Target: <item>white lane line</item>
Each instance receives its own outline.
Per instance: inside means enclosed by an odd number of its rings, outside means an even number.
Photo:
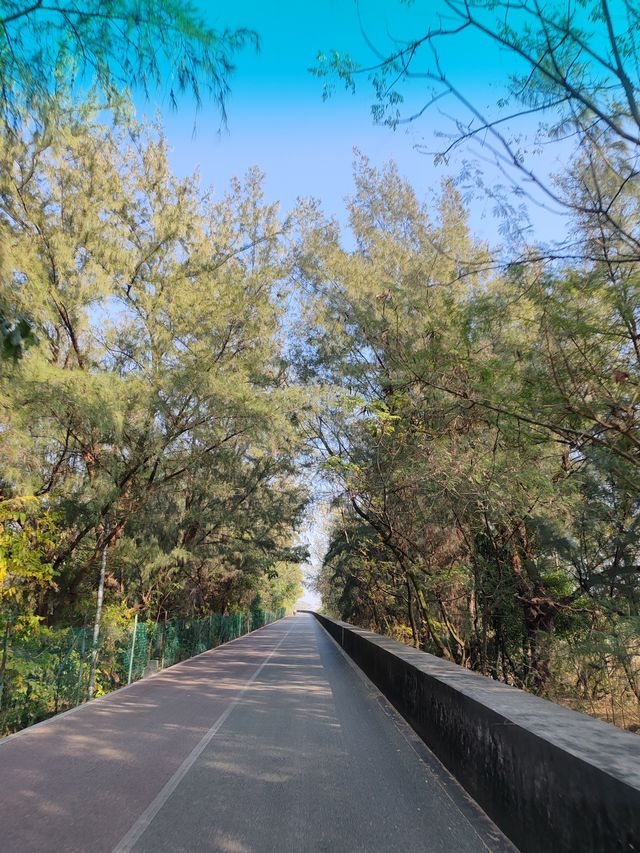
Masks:
[[[281,639],[235,697],[186,758],[154,799],[131,827],[111,853],[129,853],[163,806],[171,796],[197,759],[219,730],[242,698],[245,693],[258,677],[271,658],[284,642],[296,625],[294,623]]]

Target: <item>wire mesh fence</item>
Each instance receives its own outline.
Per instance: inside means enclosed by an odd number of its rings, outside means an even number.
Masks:
[[[5,631],[0,656],[0,735],[6,735],[83,703],[89,698],[89,686],[93,648],[93,627],[60,630],[38,626],[28,631]],[[155,672],[241,636],[283,617],[284,609],[274,613],[260,610],[229,615],[213,615],[200,619],[180,619],[164,622],[137,622],[133,625],[120,626],[104,625],[100,632],[95,670],[95,696],[103,695]]]

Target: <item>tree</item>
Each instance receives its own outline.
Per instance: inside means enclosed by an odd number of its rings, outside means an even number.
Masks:
[[[132,91],[140,87],[147,97],[166,80],[170,102],[175,106],[180,95],[187,92],[194,96],[198,109],[205,97],[212,98],[225,122],[227,99],[235,55],[248,43],[258,46],[257,34],[246,28],[219,32],[206,24],[187,0],[90,0],[66,3],[22,0],[4,0],[0,9],[0,123],[11,132],[22,133],[25,121],[33,126],[47,124],[53,103],[63,92],[66,99],[71,91],[81,100],[90,90],[108,108],[118,113],[129,104]],[[37,339],[28,314],[17,310],[9,294],[0,303],[0,358],[16,361]]]
[[[108,106],[117,106],[125,92],[141,88],[147,96],[167,79],[169,99],[175,105],[180,93],[190,92],[200,106],[203,96],[211,96],[224,117],[234,55],[249,42],[257,46],[257,35],[247,28],[219,31],[207,25],[187,0],[141,0],[117,0],[64,3],[42,0],[3,0],[0,20],[0,116],[9,127],[20,126],[25,113],[36,119],[59,87],[93,87],[104,97]]]
[[[359,77],[367,77],[375,94],[374,119],[395,128],[404,123],[419,121],[424,115],[448,102],[454,106],[453,127],[446,131],[439,121],[436,134],[443,140],[433,153],[437,162],[447,161],[455,151],[477,146],[484,163],[489,157],[520,200],[525,195],[574,219],[589,220],[593,226],[614,233],[617,241],[616,263],[635,262],[638,256],[638,235],[623,214],[622,198],[637,184],[637,148],[640,138],[639,80],[635,60],[640,12],[634,3],[613,4],[607,0],[587,0],[579,3],[497,0],[444,0],[432,9],[428,28],[406,39],[395,41],[388,51],[367,40],[375,61],[364,66],[342,50],[319,55],[315,73],[328,79],[328,92],[336,78],[352,89]],[[493,106],[481,107],[469,93],[455,84],[444,55],[446,46],[499,56],[509,69],[503,78],[503,91]],[[548,151],[550,144],[563,145],[562,160],[573,162],[573,179],[585,189],[579,198],[545,171],[545,161],[538,156],[542,147]],[[584,243],[574,242],[569,225],[567,240],[554,246],[552,254],[570,260],[583,257]],[[418,88],[423,99],[418,109],[405,109],[405,97],[415,99]],[[598,261],[605,260],[606,248],[591,245],[589,252]],[[517,208],[504,203],[503,213],[517,214]],[[530,126],[537,116],[540,123],[532,136]],[[473,176],[480,181],[483,171],[476,169]],[[603,164],[608,177],[603,180]]]
[[[107,128],[85,107],[72,114],[62,108],[58,125],[50,121],[47,132],[3,138],[0,202],[8,266],[17,309],[29,310],[42,345],[26,355],[20,369],[8,371],[0,386],[3,402],[3,477],[12,490],[44,495],[61,517],[62,535],[53,556],[59,590],[50,592],[37,611],[51,622],[78,618],[91,598],[99,554],[109,549],[107,590],[154,615],[228,609],[249,601],[278,563],[299,561],[303,555],[290,541],[306,500],[292,467],[298,444],[289,415],[299,404],[300,392],[289,387],[280,341],[289,261],[284,240],[297,215],[287,224],[262,197],[260,174],[253,171],[221,200],[202,190],[196,178],[176,179],[169,170],[166,145],[160,134],[133,123]]]
[[[577,3],[443,0],[423,29],[382,49],[364,34],[374,62],[363,66],[343,51],[322,55],[316,73],[352,88],[365,76],[373,88],[375,120],[393,127],[452,112],[452,124],[435,121],[435,161],[452,164],[454,154],[464,157],[459,177],[444,190],[439,229],[395,174],[359,170],[351,219],[357,250],[348,254],[338,247],[339,237],[324,224],[317,231],[305,282],[326,307],[317,309],[307,343],[317,361],[315,382],[335,382],[332,417],[315,424],[315,440],[337,485],[344,520],[334,533],[327,571],[340,567],[331,604],[379,626],[390,617],[400,635],[407,625],[422,646],[491,675],[542,693],[577,692],[590,711],[611,718],[599,700],[619,692],[632,716],[638,682],[632,666],[640,577],[634,536],[638,519],[639,409],[637,147],[640,137],[636,35],[639,13],[635,4],[593,0]],[[448,55],[498,53],[511,71],[494,106],[485,108],[456,83],[446,59]],[[480,186],[501,217],[501,246],[480,247],[464,230],[464,213],[453,187],[470,195]],[[375,616],[367,615],[378,568],[362,557],[349,533],[357,522],[366,524],[365,541],[393,555],[400,571],[396,578],[379,555],[388,588]],[[525,216],[533,204],[560,216],[557,240],[543,244]],[[564,160],[553,175],[542,155],[555,147]]]
[[[606,441],[590,440],[585,412],[571,413],[552,391],[559,380],[539,325],[546,322],[554,336],[566,334],[558,316],[572,305],[576,354],[598,361],[606,337],[610,351],[616,339],[608,332],[593,292],[565,293],[561,281],[531,282],[525,295],[519,276],[479,272],[488,249],[470,236],[461,199],[449,182],[433,204],[421,204],[393,167],[378,171],[362,159],[356,167],[356,192],[350,204],[354,250],[344,250],[334,225],[318,222],[301,253],[300,279],[308,308],[301,357],[306,376],[326,399],[321,416],[307,420],[308,435],[323,459],[323,470],[336,486],[336,521],[320,583],[326,603],[339,615],[416,642],[421,647],[492,676],[544,694],[558,692],[558,651],[569,638],[582,642],[611,615],[622,628],[637,609],[638,571],[632,544],[640,507],[625,483],[636,465]],[[590,514],[598,543],[584,539],[584,512]],[[587,367],[572,378],[584,392]],[[572,429],[584,431],[584,445],[579,451]],[[541,418],[550,412],[557,418],[555,431]],[[596,512],[594,494],[602,496]]]
[[[521,288],[521,299],[532,307],[539,336],[519,358],[541,368],[528,374],[529,394],[522,409],[494,393],[501,384],[480,384],[472,393],[450,374],[439,384],[454,397],[467,393],[476,404],[549,431],[567,445],[568,458],[579,461],[586,447],[605,448],[635,467],[640,459],[637,430],[640,419],[636,389],[639,367],[637,265],[639,261],[637,144],[640,139],[637,68],[634,63],[639,12],[632,3],[614,5],[605,0],[574,4],[444,0],[427,30],[397,45],[389,52],[377,51],[375,64],[364,68],[342,52],[322,57],[317,73],[337,75],[351,87],[360,75],[369,75],[376,97],[376,119],[395,127],[405,121],[417,121],[445,97],[456,101],[468,118],[457,118],[452,134],[437,128],[445,143],[434,153],[438,161],[448,160],[454,152],[476,146],[485,166],[466,164],[459,182],[464,185],[481,180],[489,156],[515,193],[515,200],[500,196],[491,173],[485,184],[508,222],[517,224],[506,247],[492,247],[491,255],[475,260],[482,268],[506,272]],[[481,110],[465,92],[454,85],[443,57],[443,46],[456,44],[466,38],[479,48],[499,50],[511,65],[503,94],[492,110]],[[517,206],[523,198],[554,208],[565,216],[564,238],[543,246],[518,217]],[[567,168],[550,176],[538,154],[560,144]],[[404,98],[417,85],[430,87],[429,98],[416,113],[403,113]],[[513,370],[505,349],[493,363],[494,370]],[[533,136],[523,132],[522,121],[541,120]],[[508,317],[496,317],[496,325],[510,326]],[[505,310],[494,298],[490,310]],[[474,272],[470,257],[464,267]]]
[[[48,590],[55,586],[55,574],[52,563],[58,535],[56,521],[52,513],[35,497],[4,498],[0,497],[0,634],[2,638],[0,652],[0,710],[2,709],[6,680],[11,668],[11,658],[10,647],[12,634],[28,631],[33,625],[33,612]]]
[[[42,501],[34,497],[26,498],[21,497],[0,499],[0,611],[4,619],[28,614],[37,606],[38,598],[46,590],[55,585],[55,576],[52,564],[58,530],[53,514],[42,505]]]

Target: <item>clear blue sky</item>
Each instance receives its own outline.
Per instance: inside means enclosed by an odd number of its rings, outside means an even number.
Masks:
[[[345,0],[325,0],[303,4],[289,0],[261,4],[252,0],[241,0],[211,18],[220,26],[246,25],[259,31],[261,49],[258,55],[249,50],[238,56],[237,71],[231,82],[232,94],[228,104],[228,130],[218,135],[219,118],[212,106],[203,110],[197,118],[197,136],[192,136],[191,112],[184,104],[177,114],[163,111],[169,139],[175,149],[173,161],[177,170],[186,172],[199,165],[204,179],[222,188],[230,176],[243,173],[249,167],[256,164],[266,173],[268,194],[289,207],[298,195],[320,197],[329,211],[339,213],[344,195],[349,191],[354,145],[381,162],[393,156],[410,176],[425,187],[437,179],[428,158],[413,151],[406,135],[374,127],[369,113],[370,95],[366,90],[354,97],[342,90],[327,102],[322,101],[322,82],[308,72],[319,50],[344,45],[359,49],[362,43],[355,3]],[[378,10],[395,4],[376,2]]]
[[[319,0],[304,4],[288,0],[260,3],[255,0],[239,0],[234,4],[200,3],[204,17],[218,28],[246,26],[258,32],[262,47],[258,54],[249,49],[237,56],[237,71],[231,80],[232,94],[228,103],[228,129],[219,133],[219,116],[212,104],[205,104],[197,119],[197,131],[193,136],[194,105],[183,97],[176,113],[170,110],[167,96],[142,107],[148,113],[159,107],[173,151],[172,160],[176,172],[184,175],[199,167],[204,182],[222,192],[231,176],[241,175],[254,164],[266,173],[266,195],[289,209],[299,195],[320,198],[326,211],[342,218],[344,197],[350,192],[353,150],[356,146],[377,165],[393,158],[420,194],[436,188],[446,173],[444,167],[434,168],[432,158],[415,150],[416,142],[434,143],[433,130],[452,128],[450,119],[435,110],[417,123],[396,131],[373,125],[370,109],[373,95],[364,79],[355,97],[342,89],[326,102],[322,98],[323,83],[308,72],[319,50],[346,49],[365,64],[374,59],[362,36],[360,21],[375,43],[388,50],[392,37],[413,38],[435,22],[440,0],[424,0],[409,7],[397,0],[360,0],[359,9],[353,0]],[[456,82],[482,106],[497,101],[507,74],[503,55],[479,53],[477,42],[453,42],[443,57]],[[497,229],[490,216],[484,217],[482,206],[474,206],[472,223],[483,236],[492,236]],[[422,84],[411,93],[414,107],[422,103]]]

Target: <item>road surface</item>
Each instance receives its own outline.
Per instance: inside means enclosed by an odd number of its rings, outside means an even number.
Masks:
[[[227,853],[265,853],[272,851],[426,851],[430,853],[472,853],[513,849],[431,756],[370,683],[354,667],[311,615],[301,614],[276,623],[0,742],[0,848],[3,853],[54,853],[220,851]]]

